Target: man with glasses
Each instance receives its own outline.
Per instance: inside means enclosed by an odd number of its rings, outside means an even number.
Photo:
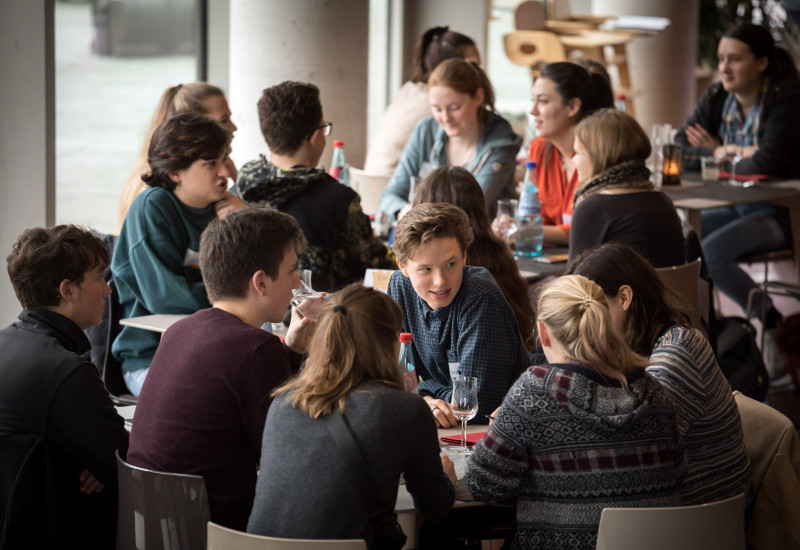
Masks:
[[[318,88],[312,84],[288,81],[264,90],[257,105],[262,133],[271,152],[270,160],[263,155],[241,167],[235,188],[237,194],[253,207],[269,206],[291,215],[297,220],[308,242],[308,248],[298,256],[298,268],[312,270],[314,288],[321,291],[332,291],[362,278],[367,268],[395,268],[391,251],[373,234],[368,217],[362,212],[359,195],[349,187],[341,184],[322,169],[316,168],[332,130],[333,123],[324,121]]]

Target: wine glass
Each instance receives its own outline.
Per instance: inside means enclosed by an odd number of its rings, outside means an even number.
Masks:
[[[453,388],[451,404],[452,413],[461,421],[462,427],[462,440],[461,449],[466,457],[472,452],[467,449],[466,434],[466,429],[467,421],[473,419],[477,413],[478,409],[478,395],[477,397],[478,382],[477,378],[473,377],[458,376],[453,379]]]
[[[293,297],[291,301],[291,304],[296,307],[302,302],[307,299],[321,298],[324,296],[311,288],[311,282],[312,270],[300,270],[300,276],[301,282],[300,287],[293,289],[292,290]]]
[[[503,240],[507,245],[512,246],[515,240],[514,236],[519,229],[519,226],[515,218],[518,200],[514,199],[501,199],[497,201],[497,211],[494,225],[496,226]]]
[[[735,177],[736,164],[742,159],[741,146],[744,134],[740,131],[732,128],[727,128],[724,133],[723,140],[723,151],[726,162],[730,164],[730,177],[728,183],[734,186],[738,186],[739,184]]]

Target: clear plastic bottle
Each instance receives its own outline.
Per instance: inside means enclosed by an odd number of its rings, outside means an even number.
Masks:
[[[541,255],[543,240],[543,226],[540,203],[535,178],[535,169],[536,163],[529,160],[526,164],[526,173],[515,217],[519,228],[515,235],[515,255],[523,257],[533,257]]]
[[[615,98],[615,107],[622,112],[626,112],[627,108],[627,98],[624,94],[620,93]]]
[[[412,392],[417,390],[418,378],[415,369],[412,346],[413,340],[411,333],[402,333],[399,335],[400,347],[399,361],[405,380],[406,390]]]
[[[344,142],[340,140],[336,140],[334,143],[334,148],[330,171],[330,175],[346,186],[349,186],[349,172],[348,170],[343,147],[344,147]]]

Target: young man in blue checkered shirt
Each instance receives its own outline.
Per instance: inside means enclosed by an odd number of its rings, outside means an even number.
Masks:
[[[473,239],[472,229],[465,213],[456,206],[439,203],[419,204],[400,219],[395,230],[393,247],[400,271],[393,274],[387,291],[403,308],[405,317],[403,331],[412,333],[415,369],[422,379],[418,391],[428,403],[439,427],[457,426],[457,420],[451,411],[452,377],[456,375],[477,377],[479,409],[474,423],[488,423],[488,415],[500,405],[507,391],[528,364],[528,356],[513,311],[489,271],[481,267],[468,266],[467,250]]]

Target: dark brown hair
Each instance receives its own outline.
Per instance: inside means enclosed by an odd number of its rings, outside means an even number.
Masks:
[[[173,192],[177,185],[169,176],[172,172],[187,169],[197,160],[214,160],[222,156],[226,151],[233,136],[215,121],[203,115],[192,113],[182,113],[169,118],[157,128],[152,137],[148,154],[150,172],[142,176],[142,180],[151,187],[162,187]]]
[[[291,216],[270,208],[253,208],[231,213],[222,220],[214,218],[201,235],[199,251],[201,272],[210,302],[224,298],[242,298],[246,296],[250,278],[261,269],[273,280],[277,279],[288,245],[298,254],[306,247],[306,240],[295,219]]]
[[[630,286],[633,292],[632,302],[625,318],[624,337],[629,346],[640,355],[649,356],[662,328],[676,325],[691,326],[688,313],[673,307],[668,303],[666,296],[667,291],[657,273],[647,260],[627,245],[610,242],[587,250],[580,254],[568,268],[568,273],[581,275],[591,280],[601,287],[607,297],[614,298],[618,295],[620,287],[624,285]]]
[[[474,235],[468,218],[464,211],[458,207],[451,204],[441,203],[424,203],[414,207],[402,217],[396,226],[394,235],[393,248],[397,259],[403,263],[412,258],[419,248],[438,238],[455,238],[463,254],[473,242]]]
[[[286,81],[280,84],[264,89],[258,103],[258,109],[261,131],[271,151],[278,154],[291,154],[299,149],[304,140],[308,139],[319,126],[322,119],[322,109],[319,90],[314,84],[290,81]]]
[[[725,33],[724,37],[738,40],[746,44],[756,58],[766,57],[769,63],[764,73],[769,76],[790,76],[795,80],[799,79],[798,71],[793,58],[789,52],[783,48],[776,46],[772,35],[768,29],[760,25],[746,23],[735,27]]]
[[[363,382],[373,382],[404,391],[404,380],[395,352],[395,344],[402,326],[403,316],[400,306],[388,294],[354,283],[333,294],[326,300],[310,345],[308,359],[299,375],[274,391],[273,395],[293,391],[290,404],[301,409],[313,419],[329,414],[336,406],[343,413],[346,397]]]
[[[432,70],[444,60],[456,57],[463,58],[466,48],[476,46],[473,40],[465,35],[449,30],[447,26],[430,28],[420,37],[415,46],[413,57],[412,73],[410,78],[411,82],[427,82]]]
[[[108,250],[102,240],[86,229],[73,225],[59,225],[51,228],[36,228],[28,229],[20,235],[7,258],[7,270],[17,297],[23,308],[58,306],[61,299],[59,288],[61,281],[66,279],[78,285],[82,284],[86,272],[96,268],[106,269],[110,262]]]
[[[534,332],[535,315],[528,291],[528,285],[519,273],[519,269],[509,248],[492,232],[484,195],[480,186],[470,172],[461,167],[448,166],[435,169],[425,178],[415,196],[413,206],[424,203],[448,203],[459,207],[468,215],[475,238],[467,251],[467,261],[469,265],[484,267],[490,271],[513,310],[523,339],[529,352],[535,348],[536,344]]]
[[[545,64],[542,69],[539,78],[546,78],[552,81],[563,102],[566,103],[575,98],[579,99],[581,103],[580,109],[575,121],[578,122],[596,110],[603,108],[609,108],[614,106],[614,98],[607,72],[603,67],[602,71],[586,61],[581,64],[570,62],[557,62]]]

